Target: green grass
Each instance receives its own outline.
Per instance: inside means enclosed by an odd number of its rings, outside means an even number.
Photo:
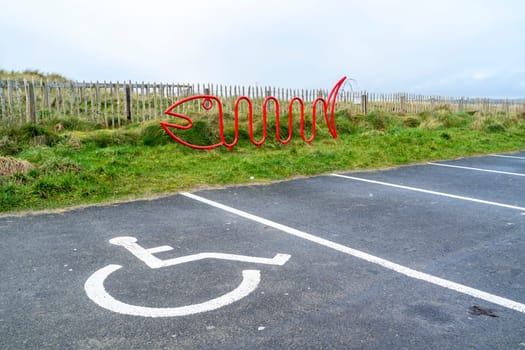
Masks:
[[[302,175],[307,176],[335,171],[379,168],[439,159],[446,159],[479,154],[525,149],[525,120],[524,116],[486,115],[463,113],[451,113],[445,109],[416,115],[397,116],[376,112],[365,115],[352,115],[345,111],[337,112],[338,140],[333,140],[322,124],[316,139],[310,146],[301,141],[295,124],[293,142],[288,145],[280,145],[274,139],[275,130],[268,126],[268,142],[259,149],[249,143],[244,120],[239,143],[230,153],[224,147],[210,151],[200,151],[187,148],[172,141],[156,122],[110,130],[100,129],[100,125],[71,118],[67,120],[54,120],[42,125],[28,125],[0,130],[0,155],[8,155],[31,162],[35,167],[27,172],[0,178],[0,212],[59,208],[76,205],[124,200],[211,186],[273,181]],[[213,118],[204,117],[184,136],[196,142],[218,142],[218,128]],[[230,128],[226,134],[233,135]]]

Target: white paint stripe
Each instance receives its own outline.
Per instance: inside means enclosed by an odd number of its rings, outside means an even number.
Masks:
[[[372,255],[316,236],[263,218],[219,203],[184,191],[182,195],[222,210],[276,229],[306,240],[335,250],[378,265],[397,272],[409,277],[427,282],[477,298],[514,310],[525,313],[525,304],[501,297],[457,283],[450,281],[397,264],[392,262]]]
[[[202,303],[170,308],[156,308],[133,305],[121,302],[112,297],[104,288],[104,281],[109,275],[122,267],[121,265],[109,265],[97,271],[89,277],[84,286],[86,293],[90,299],[100,306],[114,312],[128,315],[148,317],[168,317],[185,316],[215,310],[224,306],[228,305],[245,297],[257,288],[260,281],[260,271],[256,270],[242,270],[243,280],[236,289],[217,298]]]
[[[426,164],[444,167],[456,168],[460,169],[473,170],[477,171],[494,173],[501,174],[517,176],[521,176],[525,177],[525,174],[519,173],[509,172],[494,170],[478,168],[462,166],[447,164],[430,162]]]
[[[159,251],[165,251],[165,247],[173,248],[168,246],[164,246],[146,249],[137,243],[137,239],[135,237],[125,236],[121,236],[108,240],[112,244],[122,246],[139,259],[143,261],[148,266],[153,269],[171,266],[207,259],[216,259],[234,261],[246,262],[259,264],[278,265],[282,266],[288,261],[291,256],[287,254],[277,254],[272,258],[267,258],[239,255],[211,252],[207,252],[173,258],[164,260],[153,256],[153,253]]]
[[[496,157],[508,158],[519,159],[525,159],[525,157],[515,156],[502,155],[498,155],[494,154],[495,155],[491,155],[489,156]]]
[[[162,246],[160,246],[152,248],[146,249],[147,252],[151,254],[153,254],[165,252],[173,250],[173,247],[166,245]]]
[[[162,267],[172,266],[185,263],[208,259],[215,259],[231,261],[245,262],[258,264],[262,264],[282,266],[289,260],[291,256],[287,254],[277,254],[272,258],[267,258],[248,256],[231,254],[212,252],[205,252],[192,255],[189,255],[171,259],[163,260]]]
[[[501,207],[523,211],[525,211],[525,207],[521,207],[512,205],[484,200],[461,196],[428,190],[412,187],[400,185],[384,182],[362,178],[356,177],[337,174],[331,174],[332,176],[344,178],[359,181],[387,186],[397,188],[419,192],[451,198],[474,202],[484,204]]]

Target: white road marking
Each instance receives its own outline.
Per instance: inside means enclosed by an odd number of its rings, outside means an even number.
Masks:
[[[85,283],[84,288],[89,298],[103,308],[122,314],[147,317],[165,317],[184,316],[214,310],[230,304],[243,298],[256,289],[260,281],[260,270],[242,270],[243,279],[240,285],[232,291],[217,298],[198,304],[167,308],[154,308],[127,304],[113,298],[105,289],[104,282],[109,275],[122,267],[121,265],[108,265],[92,274]],[[153,254],[172,250],[173,248],[167,245],[147,249],[138,244],[136,237],[122,236],[109,239],[110,244],[122,246],[152,269],[176,265],[206,259],[216,259],[282,266],[292,257],[287,254],[277,254],[272,258],[267,258],[210,252],[195,254],[164,260],[157,258]]]
[[[331,174],[332,176],[354,180],[364,182],[382,185],[397,188],[440,196],[457,199],[473,202],[495,206],[518,210],[525,211],[525,207],[521,207],[512,205],[484,200],[468,197],[456,195],[440,192],[423,189],[395,184],[373,180],[362,178],[356,177],[337,174]]]
[[[170,266],[206,259],[215,259],[253,263],[282,266],[288,261],[291,256],[287,254],[277,254],[272,258],[265,258],[241,255],[230,254],[211,252],[207,252],[173,258],[164,260],[156,257],[151,253],[165,251],[167,247],[172,248],[168,246],[163,246],[146,249],[139,245],[135,237],[121,236],[108,240],[112,244],[122,246],[152,269]]]
[[[497,157],[507,158],[520,159],[525,159],[525,157],[516,156],[502,155],[492,154],[494,155],[490,155],[488,156]]]
[[[148,252],[151,254],[161,253],[164,252],[173,250],[174,249],[170,246],[164,245],[166,246],[161,246],[147,249],[147,253]]]
[[[525,304],[495,295],[451,281],[418,271],[372,255],[322,238],[272,221],[231,207],[205,198],[191,193],[181,192],[182,195],[222,210],[276,229],[287,233],[296,237],[301,238],[369,262],[397,272],[406,276],[431,283],[454,291],[480,299],[523,313],[525,313]]]
[[[510,175],[517,176],[521,176],[525,177],[525,174],[519,173],[509,172],[494,170],[486,169],[471,167],[462,166],[447,164],[439,163],[429,162],[426,164],[430,165],[434,165],[437,166],[455,168],[462,169],[479,171],[484,172],[488,172],[493,173]]]
[[[185,306],[166,308],[156,308],[133,305],[124,303],[113,298],[106,290],[104,286],[104,281],[109,275],[122,267],[121,265],[109,265],[92,274],[86,282],[84,287],[87,294],[90,299],[100,306],[114,312],[128,315],[148,317],[166,317],[185,316],[215,310],[224,306],[228,305],[245,297],[257,288],[260,281],[260,271],[256,270],[242,270],[243,280],[236,289],[217,298],[198,304],[194,304]]]

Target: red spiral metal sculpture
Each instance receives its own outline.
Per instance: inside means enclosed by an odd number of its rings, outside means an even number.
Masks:
[[[288,136],[284,139],[281,138],[280,128],[279,101],[273,96],[266,97],[262,106],[262,137],[258,141],[254,139],[253,122],[253,113],[252,102],[248,96],[241,96],[237,98],[234,104],[234,137],[233,141],[229,143],[225,140],[224,133],[224,124],[222,103],[217,97],[209,95],[197,95],[185,98],[175,103],[166,109],[164,113],[171,116],[181,118],[187,121],[188,125],[182,125],[165,122],[160,122],[161,126],[168,134],[171,138],[184,145],[196,149],[204,149],[209,150],[225,145],[230,151],[237,144],[239,132],[239,104],[244,101],[248,104],[249,132],[250,141],[259,148],[266,141],[267,133],[267,125],[268,103],[272,101],[275,105],[276,129],[276,137],[279,142],[283,144],[288,144],[292,138],[293,105],[296,101],[300,106],[300,129],[301,137],[305,142],[310,143],[314,140],[316,133],[316,115],[318,103],[322,103],[324,115],[328,129],[333,138],[337,138],[337,134],[334,117],[336,100],[339,90],[347,77],[342,77],[334,86],[330,92],[327,100],[320,97],[314,100],[312,108],[312,121],[311,134],[310,138],[306,138],[305,133],[305,125],[304,102],[300,97],[293,97],[289,103],[288,128]],[[195,145],[187,142],[175,135],[171,129],[189,130],[194,124],[190,117],[173,111],[184,103],[202,98],[201,106],[206,110],[210,110],[215,102],[217,104],[219,116],[220,138],[220,142],[212,145]]]

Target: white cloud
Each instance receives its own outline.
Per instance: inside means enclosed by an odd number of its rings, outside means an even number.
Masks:
[[[495,76],[496,74],[495,72],[491,71],[477,71],[472,74],[471,77],[474,80],[486,80]]]

